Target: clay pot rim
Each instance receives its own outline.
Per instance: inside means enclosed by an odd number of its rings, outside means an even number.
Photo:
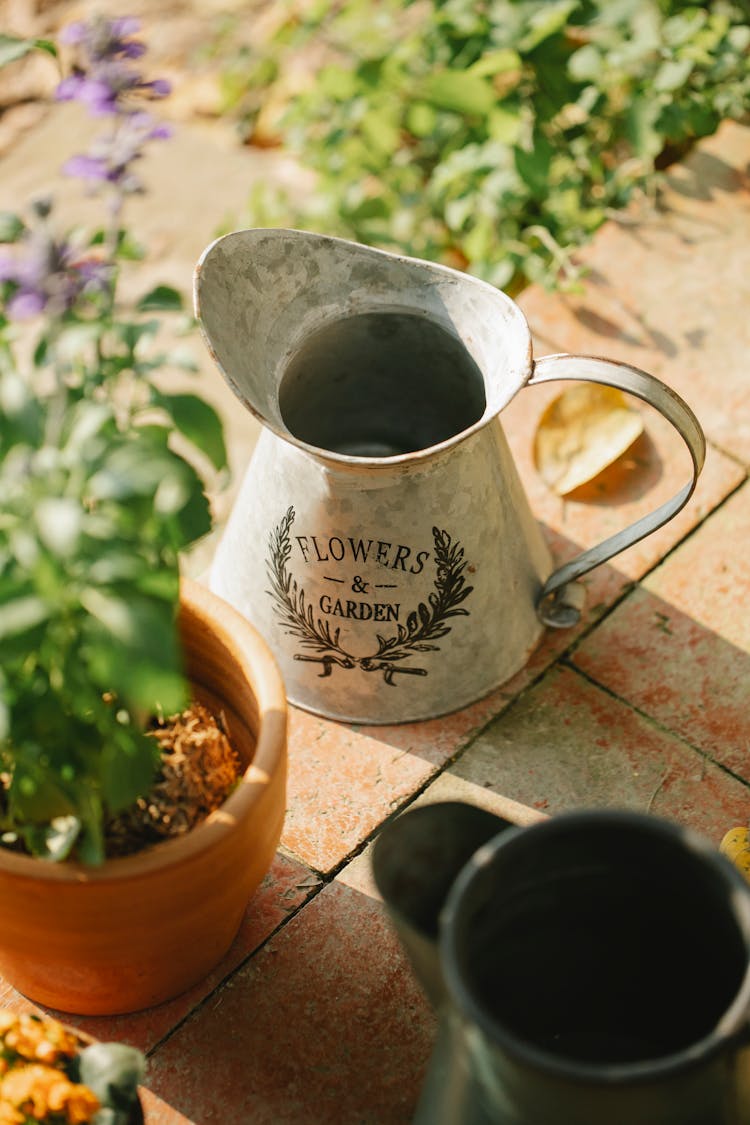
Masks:
[[[217,846],[251,811],[266,789],[270,778],[285,767],[287,706],[284,686],[275,659],[265,641],[250,623],[222,599],[194,580],[182,577],[180,585],[180,610],[219,636],[230,658],[251,685],[257,701],[258,727],[255,752],[239,783],[222,806],[185,835],[161,842],[130,856],[110,858],[98,867],[70,861],[57,863],[0,849],[0,867],[6,875],[69,883],[107,883],[157,873],[167,866],[178,866],[196,854]]]

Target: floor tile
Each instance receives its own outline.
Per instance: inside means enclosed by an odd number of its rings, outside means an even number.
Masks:
[[[635,204],[617,220],[606,224],[578,257],[588,271],[582,293],[552,296],[533,286],[519,300],[537,338],[537,353],[583,352],[621,359],[652,372],[674,388],[691,404],[711,440],[746,464],[750,464],[750,384],[747,379],[747,355],[750,348],[750,272],[747,268],[746,249],[750,231],[750,127],[729,122],[666,175],[667,185],[658,210]]]
[[[0,1006],[49,1013],[102,1041],[118,1041],[131,1044],[146,1052],[150,1050],[198,1005],[282,923],[311,895],[319,884],[319,880],[306,868],[291,858],[278,855],[267,877],[250,902],[238,935],[227,954],[209,976],[184,994],[169,1002],[136,1014],[110,1017],[86,1017],[60,1013],[33,1004],[0,978]]]
[[[434,1019],[406,963],[380,902],[337,881],[326,888],[308,905],[154,1054],[149,1071],[149,1088],[173,1107],[201,1125],[231,1121],[261,1125],[388,1125],[410,1122],[434,1034]]]
[[[140,1096],[144,1114],[144,1125],[199,1125],[198,1121],[194,1122],[170,1106],[152,1092],[146,1088],[142,1090]]]
[[[574,656],[575,664],[596,680],[681,735],[742,776],[750,781],[750,551],[750,485],[744,486],[632,594],[584,642]]]
[[[329,721],[292,708],[290,720],[288,808],[282,840],[283,847],[320,872],[329,872],[343,862],[374,831],[380,822],[406,801],[482,727],[507,704],[513,695],[500,689],[471,707],[444,717],[420,723],[371,727]]]
[[[694,827],[717,841],[726,829],[746,819],[750,794],[748,788],[677,739],[568,668],[553,670],[492,725],[475,742],[451,768],[447,776],[455,776],[546,813],[589,806],[623,807],[652,812]]]

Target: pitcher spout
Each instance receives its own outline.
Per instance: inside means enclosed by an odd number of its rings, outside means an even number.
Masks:
[[[339,466],[353,459],[382,466],[457,444],[484,427],[528,380],[531,370],[529,331],[523,316],[504,295],[484,282],[446,267],[311,232],[272,228],[237,231],[217,239],[204,252],[194,272],[195,309],[205,341],[221,373],[242,403],[278,437]],[[503,330],[503,347],[498,346],[498,331]]]
[[[409,957],[416,976],[433,1006],[439,1008],[446,994],[438,952],[438,932],[441,909],[459,872],[480,847],[506,829],[514,826],[509,822],[483,809],[461,802],[439,802],[407,811],[386,827],[376,841],[373,854],[373,871],[376,885],[386,904],[402,944]]]

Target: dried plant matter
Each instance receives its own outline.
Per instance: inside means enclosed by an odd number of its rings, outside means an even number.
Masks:
[[[150,733],[158,742],[161,754],[161,763],[154,786],[146,796],[138,799],[134,806],[111,820],[106,829],[106,848],[108,856],[130,854],[158,841],[186,833],[222,804],[235,785],[241,773],[240,762],[226,735],[213,715],[202,705],[194,703],[179,715],[158,723]]]

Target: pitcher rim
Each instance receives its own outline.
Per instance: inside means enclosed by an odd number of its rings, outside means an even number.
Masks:
[[[719,1053],[730,1044],[750,1037],[750,956],[741,982],[733,999],[708,1033],[685,1048],[651,1059],[633,1062],[598,1064],[555,1055],[514,1034],[475,1000],[457,965],[453,932],[458,903],[472,881],[501,848],[514,847],[527,832],[554,834],[572,824],[624,824],[643,827],[672,840],[680,839],[723,879],[729,890],[740,893],[732,896],[732,911],[750,949],[750,896],[746,882],[736,867],[703,836],[691,828],[640,812],[620,809],[581,809],[558,814],[532,826],[502,833],[481,848],[459,873],[448,895],[441,914],[439,941],[447,990],[461,1010],[477,1023],[487,1037],[514,1058],[546,1074],[586,1081],[605,1086],[665,1078],[692,1068]]]
[[[533,345],[528,320],[519,305],[502,290],[480,278],[444,264],[371,246],[347,238],[294,228],[274,227],[248,227],[229,232],[214,239],[203,250],[194,267],[193,280],[193,305],[201,336],[213,361],[224,379],[236,396],[259,422],[276,436],[319,460],[341,467],[354,470],[362,468],[388,470],[434,459],[469,439],[499,417],[502,411],[521,389],[529,383],[533,369]],[[487,405],[477,421],[438,443],[405,453],[384,457],[344,454],[304,441],[257,410],[221,363],[204,324],[201,308],[200,283],[205,262],[218,245],[249,234],[291,235],[323,243],[334,243],[355,248],[364,255],[389,259],[416,266],[428,273],[436,273],[467,281],[483,289],[511,309],[525,328],[526,342],[522,377],[508,398],[494,410]],[[393,311],[401,307],[394,304]]]

